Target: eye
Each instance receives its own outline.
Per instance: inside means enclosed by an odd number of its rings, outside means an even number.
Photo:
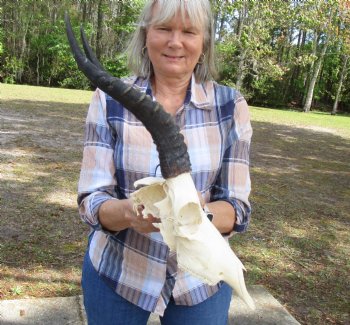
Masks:
[[[162,31],[168,31],[171,29],[169,27],[165,26],[157,26],[156,29]]]
[[[185,29],[184,32],[186,34],[193,35],[197,35],[198,33],[198,31],[194,28],[188,28],[190,29]]]

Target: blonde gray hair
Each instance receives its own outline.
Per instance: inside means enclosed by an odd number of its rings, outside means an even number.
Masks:
[[[203,51],[201,62],[197,64],[194,70],[195,77],[197,82],[204,82],[212,79],[217,76],[217,72],[214,59],[214,36],[212,14],[209,0],[149,0],[146,4],[139,18],[139,22],[127,49],[128,59],[128,65],[132,72],[139,76],[150,78],[153,74],[153,68],[146,51],[143,50],[146,43],[146,38],[147,28],[154,24],[159,24],[170,21],[178,12],[184,20],[187,14],[194,26],[200,27],[204,30]],[[152,16],[152,10],[157,3],[159,10],[159,14],[155,17]]]

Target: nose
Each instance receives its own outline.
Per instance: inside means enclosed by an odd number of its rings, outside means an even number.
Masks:
[[[181,33],[182,32],[174,30],[176,31],[172,31],[169,36],[168,46],[174,48],[180,48],[182,45],[182,38]]]

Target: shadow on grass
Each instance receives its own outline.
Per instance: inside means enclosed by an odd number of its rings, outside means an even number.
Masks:
[[[0,237],[0,264],[15,268],[33,268],[37,265],[48,267],[53,265],[57,268],[79,267],[80,265],[85,244],[84,239],[88,229],[79,219],[76,206],[76,190],[82,153],[84,120],[87,109],[87,105],[43,102],[19,101],[3,101],[0,105],[1,128],[0,139],[0,154],[1,174],[0,197],[1,202]]]

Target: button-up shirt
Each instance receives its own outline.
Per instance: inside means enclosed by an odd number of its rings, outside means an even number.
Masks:
[[[121,296],[145,310],[162,315],[172,295],[176,304],[193,305],[200,303],[215,293],[220,288],[221,283],[211,286],[177,268],[176,253],[170,252],[160,233],[141,234],[130,228],[114,233],[103,230],[99,220],[99,208],[104,201],[112,199],[118,200],[128,198],[135,189],[133,185],[135,181],[145,177],[161,175],[157,150],[149,133],[140,121],[119,103],[97,88],[93,95],[86,121],[85,142],[78,191],[79,212],[81,217],[92,229],[90,236],[89,255],[93,265],[103,279]],[[247,103],[240,93],[231,88],[213,82],[197,83],[193,75],[188,88],[183,106],[178,110],[174,118],[184,136],[191,162],[191,174],[197,190],[201,192],[206,202],[222,200],[229,202],[234,208],[236,213],[236,220],[233,231],[238,232],[246,230],[250,219],[251,210],[248,198],[251,187],[249,169],[249,149],[252,132]],[[124,80],[140,91],[152,96],[151,82],[143,78],[132,77]]]

